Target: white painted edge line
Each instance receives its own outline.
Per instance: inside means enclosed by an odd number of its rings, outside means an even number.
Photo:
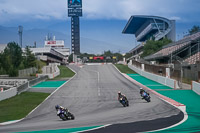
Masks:
[[[180,122],[173,125],[172,126],[160,129],[151,131],[145,131],[148,132],[153,132],[160,131],[172,128],[173,127],[177,126],[183,123],[188,119],[188,115],[186,111],[186,106],[180,107],[178,107],[167,101],[159,97],[157,97],[164,101],[168,103],[178,109],[184,113],[184,116],[183,120],[180,121]],[[113,65],[125,78],[132,82],[132,81],[127,78],[119,71],[115,65]]]
[[[169,129],[177,126],[183,123],[188,119],[188,115],[186,111],[182,110],[179,108],[173,105],[175,107],[179,109],[184,113],[184,117],[183,120],[180,121],[180,122],[168,127],[156,130],[148,131],[145,132],[155,132]],[[170,104],[169,101],[168,103]],[[162,98],[162,100],[163,100],[163,99]],[[166,100],[166,102],[167,102],[167,101]],[[171,105],[172,105],[172,104],[171,103]]]
[[[113,124],[106,124],[108,125],[104,125],[99,127],[86,130],[74,132],[71,133],[79,133],[83,132],[96,130],[102,128],[104,128]]]
[[[16,123],[24,119],[23,117],[22,119],[18,120],[9,121],[1,123],[0,122],[0,126],[11,124]]]
[[[114,66],[117,71],[122,75],[123,75],[121,72],[122,71],[118,71],[120,70],[113,64],[111,65]],[[123,76],[123,77],[124,77],[125,76]]]
[[[19,120],[17,120],[6,122],[0,123],[0,125],[4,125],[13,124],[19,122],[23,120],[34,111],[40,106],[48,99],[57,91],[63,86],[67,83],[71,81],[77,74],[75,71],[68,67],[68,68],[74,72],[76,74],[74,76],[64,83],[53,92],[41,103],[34,109],[26,116],[23,118]]]
[[[87,70],[89,71],[97,73],[98,79],[98,96],[101,96],[101,88],[99,87],[100,75],[98,71],[92,70]]]

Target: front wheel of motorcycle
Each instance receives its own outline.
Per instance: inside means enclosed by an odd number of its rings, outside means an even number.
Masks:
[[[63,116],[60,115],[60,118],[64,121],[68,120],[67,119],[67,117],[63,114],[62,113]]]
[[[71,120],[74,120],[75,118],[73,114],[71,114]]]

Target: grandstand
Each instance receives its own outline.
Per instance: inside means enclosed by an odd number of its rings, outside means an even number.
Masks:
[[[150,61],[155,60],[159,62],[160,63],[167,63],[172,62],[174,58],[178,57],[183,60],[182,61],[187,63],[188,64],[194,64],[198,61],[200,61],[199,53],[200,51],[200,32],[197,32],[197,33],[190,35],[186,36],[182,39],[176,42],[174,42],[163,47],[162,48],[161,50],[151,55],[144,58],[146,60]]]
[[[132,16],[131,16],[122,33],[127,34],[134,34],[138,42],[143,42],[128,52],[130,53],[134,56],[131,57],[134,59],[139,59],[146,41],[150,39],[160,40],[165,37],[166,37],[174,42],[176,40],[175,35],[175,21],[173,20],[169,20],[165,18],[157,16],[136,15]]]
[[[47,47],[43,47],[45,48],[30,48],[30,49],[35,56],[37,57],[37,59],[50,63],[55,62],[53,63],[57,63],[66,64],[67,63],[68,55],[64,54],[60,51],[55,48]],[[24,51],[25,49],[23,48],[22,50]],[[69,52],[69,49],[68,50]]]
[[[70,49],[65,47],[64,46],[64,40],[56,40],[55,36],[52,37],[48,35],[47,37],[46,35],[46,40],[44,42],[44,47],[42,48],[30,48],[30,49],[32,52],[37,58],[38,59],[44,61],[48,63],[57,63],[66,64],[70,53]],[[22,48],[23,51],[26,49]]]

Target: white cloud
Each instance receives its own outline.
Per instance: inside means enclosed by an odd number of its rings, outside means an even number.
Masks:
[[[175,0],[177,1],[171,0],[83,0],[83,14],[85,19],[124,19],[129,19],[131,15],[159,15],[164,17],[171,18],[178,20],[182,20],[182,16],[187,17],[189,13],[196,18],[200,13],[199,6],[200,8],[200,2],[197,0]],[[20,19],[26,16],[25,20],[26,19],[66,19],[67,15],[67,0],[0,0],[0,18],[1,16],[0,22],[10,21],[14,19]]]
[[[171,17],[168,19],[175,20],[178,21],[176,20],[181,20],[181,18],[176,16],[172,16],[174,17]]]

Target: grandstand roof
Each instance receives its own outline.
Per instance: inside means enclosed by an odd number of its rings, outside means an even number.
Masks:
[[[148,20],[153,19],[158,19],[163,20],[167,21],[165,20],[170,21],[167,19],[162,17],[156,16],[139,15],[138,15],[135,15],[131,16],[131,17],[125,27],[122,33],[129,34],[135,34],[138,29]]]
[[[168,35],[169,39],[170,39],[173,41],[175,41],[175,28],[174,25],[176,24],[171,21],[173,20],[169,20],[165,18],[157,16],[138,15],[133,15],[135,16],[131,16],[122,33],[127,34],[135,34],[137,41],[142,42],[140,41],[145,41],[149,39],[149,37],[155,37],[155,40],[159,40],[165,36]]]

